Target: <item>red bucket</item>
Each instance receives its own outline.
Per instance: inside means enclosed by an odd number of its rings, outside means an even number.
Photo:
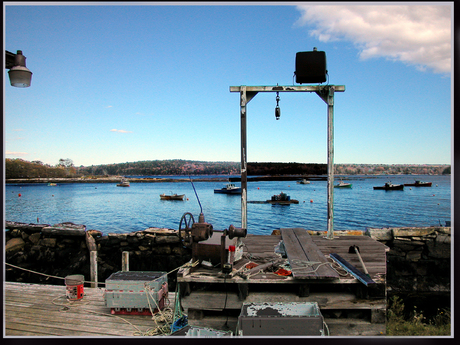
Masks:
[[[79,300],[83,298],[84,292],[84,276],[82,275],[70,275],[65,278],[66,290],[66,296],[68,300]]]

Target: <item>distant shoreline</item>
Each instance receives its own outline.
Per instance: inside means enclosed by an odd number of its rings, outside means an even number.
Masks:
[[[122,177],[132,183],[152,183],[175,182],[189,182],[191,178],[166,178],[168,177],[156,178],[148,177],[142,178],[138,177],[132,178],[128,178],[121,176],[108,176],[110,177],[87,178],[32,178],[10,179],[5,179],[5,184],[48,183],[119,183]],[[247,176],[247,182],[264,181],[295,181],[305,179],[315,181],[327,181],[327,175],[283,175],[281,176]],[[336,174],[334,177],[346,180],[365,178],[375,178],[383,176],[444,176],[442,175],[407,175],[403,174],[363,175],[354,175]],[[211,175],[208,177],[199,177],[191,179],[195,182],[241,182],[241,177],[213,177]]]

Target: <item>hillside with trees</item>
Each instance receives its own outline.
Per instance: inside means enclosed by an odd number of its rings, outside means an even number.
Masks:
[[[72,160],[68,158],[62,159],[54,166],[37,161],[30,162],[22,159],[5,159],[5,179],[47,178],[72,178],[86,176],[146,176],[179,175],[185,176],[192,175],[240,175],[240,162],[217,162],[182,160],[161,160],[145,161],[75,167]],[[382,175],[391,174],[438,175],[451,173],[450,165],[416,165],[352,164],[335,164],[334,169],[336,175]],[[248,166],[248,176],[302,175],[327,175],[327,164],[289,163],[265,163],[251,162]]]

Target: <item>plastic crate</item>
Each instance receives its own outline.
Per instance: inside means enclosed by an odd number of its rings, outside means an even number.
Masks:
[[[164,301],[168,294],[167,272],[131,271],[121,271],[112,274],[106,281],[106,288],[104,296],[106,306],[112,309],[112,313],[126,313],[137,312],[141,313],[147,310],[164,309]]]
[[[323,336],[323,317],[320,312],[319,305],[315,302],[308,302],[302,303],[243,303],[237,326],[237,334],[241,336]]]

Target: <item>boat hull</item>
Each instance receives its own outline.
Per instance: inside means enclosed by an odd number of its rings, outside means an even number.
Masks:
[[[160,199],[163,200],[177,200],[182,201],[184,198],[185,194],[183,195],[168,195],[162,194],[161,196],[160,194]]]
[[[214,193],[223,194],[241,194],[241,188],[236,189],[228,190],[224,188],[222,189],[214,189]]]
[[[405,184],[404,185],[404,186],[419,187],[430,187],[432,186],[432,182],[418,182],[420,183],[415,182],[417,183]]]
[[[404,185],[396,185],[392,186],[389,186],[391,187],[385,186],[381,186],[373,187],[374,190],[402,190],[404,189]]]
[[[275,205],[286,205],[295,204],[299,204],[299,201],[294,199],[290,199],[292,200],[284,200],[286,201],[280,200],[266,200],[266,203],[269,203]]]
[[[352,184],[344,184],[342,185],[335,185],[334,188],[348,188],[348,189],[352,188]]]

